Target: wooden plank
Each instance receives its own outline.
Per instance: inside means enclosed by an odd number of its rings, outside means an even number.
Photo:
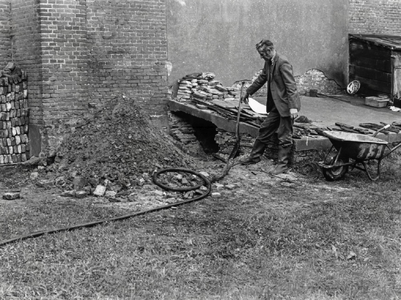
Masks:
[[[392,77],[391,73],[383,72],[380,71],[380,70],[369,68],[351,65],[350,64],[349,69],[350,74],[356,75],[369,79],[371,79],[384,82],[391,82]]]

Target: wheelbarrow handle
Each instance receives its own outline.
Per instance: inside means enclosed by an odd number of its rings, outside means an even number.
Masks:
[[[371,136],[376,137],[378,133],[390,127],[392,125],[388,124],[384,126],[376,131],[376,132]]]

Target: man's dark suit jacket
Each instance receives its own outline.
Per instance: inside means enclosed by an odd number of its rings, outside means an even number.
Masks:
[[[270,85],[267,83],[267,92],[270,90],[275,105],[281,117],[290,117],[290,108],[295,108],[299,111],[301,107],[300,100],[292,70],[292,66],[286,58],[277,53],[273,59],[273,65],[269,62],[265,62],[264,67],[261,73],[247,90],[248,94],[252,95],[258,90],[267,82],[272,78]]]

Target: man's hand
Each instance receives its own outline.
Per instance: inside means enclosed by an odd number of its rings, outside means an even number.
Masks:
[[[249,100],[249,96],[248,92],[245,91],[241,96],[241,97],[240,99],[242,103],[248,104]]]
[[[290,109],[290,114],[292,119],[296,119],[298,116],[298,110],[294,108]]]

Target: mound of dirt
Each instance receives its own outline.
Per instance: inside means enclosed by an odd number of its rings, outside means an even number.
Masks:
[[[175,167],[190,167],[190,158],[175,145],[171,137],[164,132],[152,126],[147,118],[133,100],[125,98],[120,98],[108,103],[94,114],[93,118],[87,120],[85,124],[78,126],[72,134],[66,137],[58,149],[54,163],[47,167],[48,171],[54,171],[57,178],[57,185],[66,190],[77,189],[79,185],[93,190],[97,185],[107,185],[109,189],[117,192],[144,184],[144,180],[149,180],[152,173],[156,170]]]

